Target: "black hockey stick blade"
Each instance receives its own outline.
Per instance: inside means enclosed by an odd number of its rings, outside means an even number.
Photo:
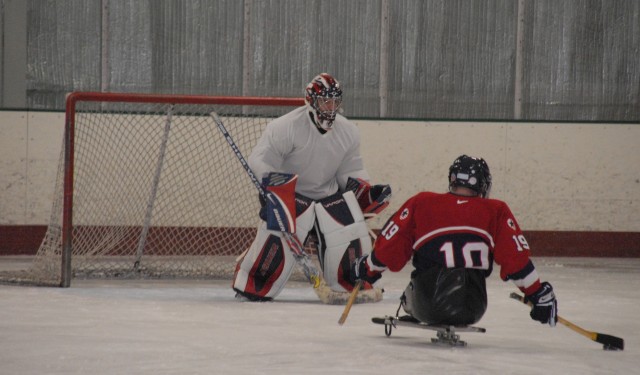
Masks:
[[[603,350],[624,350],[624,341],[622,338],[606,334],[586,330],[567,320],[558,315],[558,322],[564,325],[578,333],[590,339],[603,345]],[[530,303],[525,302],[524,297],[516,292],[511,292],[510,297],[523,303],[530,305]]]
[[[604,345],[603,346],[603,350],[620,350],[620,351],[624,350],[624,341],[622,338],[606,334],[599,333],[595,333],[597,337],[593,340]]]

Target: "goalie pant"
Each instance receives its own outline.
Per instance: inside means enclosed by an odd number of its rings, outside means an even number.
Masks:
[[[303,242],[314,226],[319,238],[318,255],[325,281],[328,287],[337,292],[350,292],[353,288],[347,277],[352,262],[357,258],[371,252],[372,245],[362,211],[352,191],[348,191],[343,194],[338,193],[315,202],[298,194],[296,196],[296,236]],[[258,228],[256,237],[248,250],[237,264],[232,289],[251,300],[272,300],[282,291],[294,268],[296,261],[287,243],[283,238],[282,232],[268,230],[262,221]],[[372,288],[369,284],[365,288]]]

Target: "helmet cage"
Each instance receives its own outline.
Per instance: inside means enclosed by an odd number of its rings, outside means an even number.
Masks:
[[[342,97],[328,97],[316,96],[313,100],[312,107],[317,113],[318,118],[321,120],[325,120],[334,121],[337,114],[340,108],[342,101]]]
[[[342,103],[342,91],[339,82],[329,74],[325,73],[321,73],[312,80],[307,86],[305,90],[305,101],[310,112],[313,116],[316,125],[324,130],[330,130]]]
[[[462,155],[455,160],[449,169],[449,190],[455,187],[463,187],[468,188],[474,191],[480,196],[485,198],[489,195],[492,183],[492,177],[488,165],[484,159],[471,157],[466,155]]]

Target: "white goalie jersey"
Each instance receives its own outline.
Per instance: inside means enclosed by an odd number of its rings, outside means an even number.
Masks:
[[[339,191],[344,191],[349,177],[369,180],[369,175],[364,168],[360,152],[360,134],[356,125],[342,116],[337,115],[332,130],[324,134],[320,133],[312,122],[306,107],[300,107],[269,123],[249,158],[248,163],[255,175],[260,179],[272,172],[284,172],[298,175],[296,192],[314,200],[325,198]]]

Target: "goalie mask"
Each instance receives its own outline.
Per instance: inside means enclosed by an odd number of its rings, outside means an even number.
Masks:
[[[480,197],[487,198],[490,192],[492,179],[488,164],[482,158],[478,158],[462,155],[455,160],[449,169],[449,187],[450,191],[454,187],[465,187],[475,191]]]
[[[341,105],[342,99],[342,91],[339,82],[329,74],[325,73],[321,73],[312,80],[307,86],[305,90],[305,102],[314,123],[322,133],[331,130],[333,123]]]

